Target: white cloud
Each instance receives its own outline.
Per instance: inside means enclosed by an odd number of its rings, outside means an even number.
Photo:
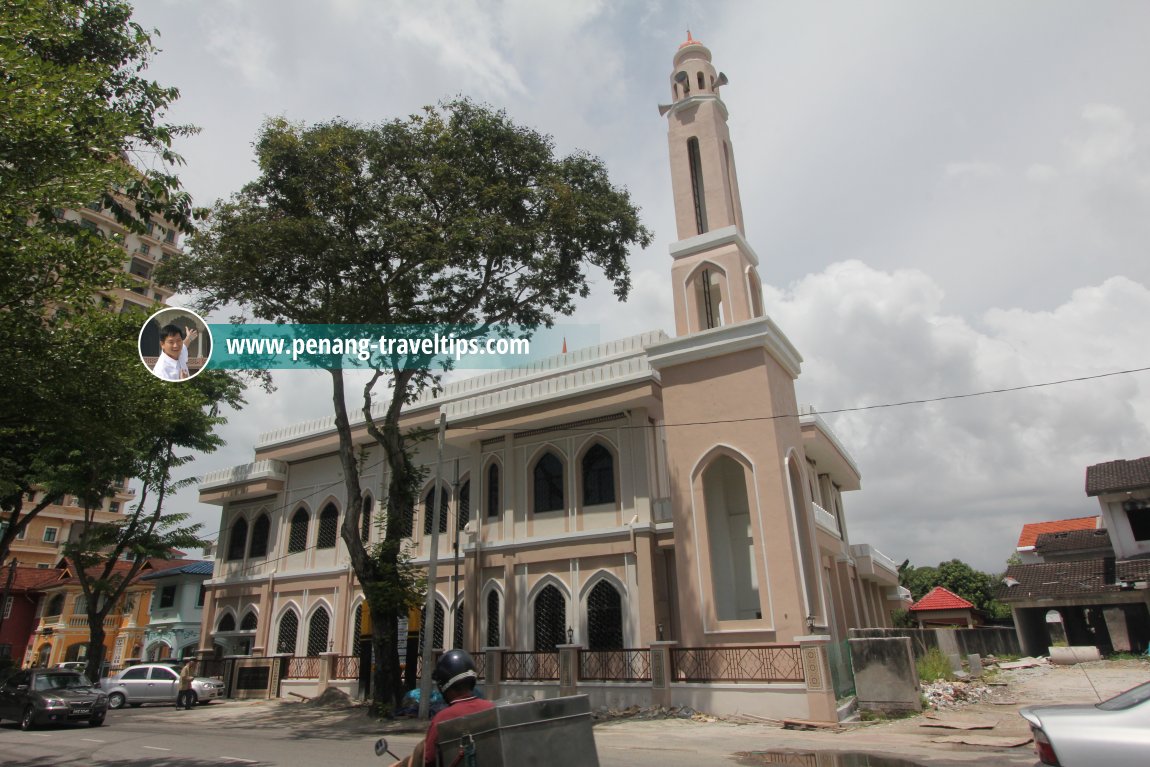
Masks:
[[[1068,141],[1068,146],[1072,153],[1073,162],[1081,168],[1089,170],[1099,170],[1131,159],[1135,149],[1135,126],[1123,109],[1116,106],[1104,104],[1092,104],[1083,109],[1082,116],[1090,133],[1084,138]]]
[[[975,161],[971,162],[956,162],[948,163],[944,169],[944,176],[949,179],[975,179],[991,177],[999,175],[1002,171],[1000,167],[992,163]]]

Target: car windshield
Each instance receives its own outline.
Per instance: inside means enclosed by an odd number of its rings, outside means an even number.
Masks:
[[[1096,705],[1098,709],[1110,711],[1123,710],[1130,708],[1143,702],[1150,699],[1150,681],[1124,692],[1114,697]]]
[[[42,692],[57,689],[82,688],[91,686],[90,682],[82,676],[77,674],[43,674],[35,676],[34,686],[35,690]]]

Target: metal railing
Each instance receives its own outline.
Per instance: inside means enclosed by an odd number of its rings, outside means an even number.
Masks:
[[[601,650],[597,651],[583,650],[579,652],[579,676],[580,680],[603,681],[651,681],[650,649],[620,649],[618,650]]]
[[[360,658],[357,656],[338,656],[335,659],[332,679],[358,679],[360,670]]]
[[[671,648],[672,680],[690,682],[801,682],[805,680],[801,660],[799,644],[712,648]]]
[[[475,662],[478,679],[486,679],[486,653],[479,652],[472,655]]]
[[[526,681],[550,681],[559,679],[559,653],[555,651],[547,652],[520,651],[502,653],[502,672],[501,679],[505,680]]]
[[[284,674],[284,678],[293,679],[318,679],[320,675],[322,658],[315,656],[304,657],[296,656],[288,659]]]

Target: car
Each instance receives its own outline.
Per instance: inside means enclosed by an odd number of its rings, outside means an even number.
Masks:
[[[1095,704],[1070,704],[1033,706],[1020,709],[1019,714],[1029,723],[1040,763],[1057,767],[1145,767],[1150,753],[1150,682],[1146,682],[1105,701]]]
[[[69,670],[84,673],[86,670],[88,665],[86,661],[69,661],[67,662],[60,663],[53,667],[55,670]]]
[[[0,718],[18,721],[21,729],[28,730],[41,724],[75,721],[87,721],[92,727],[104,724],[110,698],[81,674],[73,671],[50,669],[31,669],[18,672],[7,679],[0,688]]]
[[[176,703],[179,686],[179,671],[169,662],[156,662],[132,666],[101,682],[102,687],[107,694],[109,708],[116,709],[129,705],[134,707],[149,703]],[[213,700],[224,696],[224,686],[219,680],[196,676],[192,683],[191,705]]]

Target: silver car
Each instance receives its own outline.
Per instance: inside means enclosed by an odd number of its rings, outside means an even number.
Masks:
[[[1150,681],[1097,704],[1044,705],[1021,708],[1019,713],[1030,724],[1038,756],[1042,764],[1057,767],[1143,767],[1150,763]]]
[[[108,706],[116,710],[126,705],[136,707],[146,703],[176,703],[179,686],[179,672],[169,664],[156,663],[136,665],[122,671],[115,676],[102,681],[102,687],[108,694]],[[222,697],[224,690],[223,683],[215,679],[195,677],[192,683],[192,705]]]

